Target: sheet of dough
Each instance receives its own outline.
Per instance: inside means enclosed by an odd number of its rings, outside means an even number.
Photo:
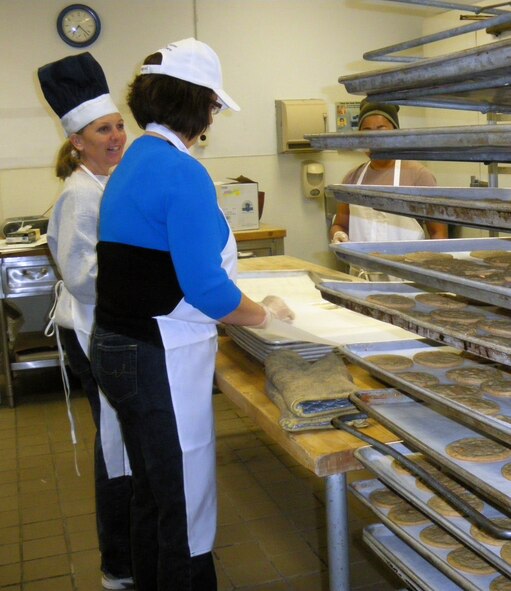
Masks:
[[[322,299],[320,292],[306,273],[273,274],[261,272],[260,276],[254,273],[240,276],[237,282],[241,290],[253,300],[260,301],[267,295],[276,295],[282,297],[297,316],[291,325],[278,321],[273,321],[266,331],[258,331],[263,337],[269,334],[292,340],[313,342],[337,346],[346,344],[416,339],[417,335],[386,323],[337,306]]]

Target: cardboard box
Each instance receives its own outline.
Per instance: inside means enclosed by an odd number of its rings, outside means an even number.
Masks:
[[[215,183],[219,205],[226,217],[233,231],[259,229],[258,192],[258,184],[255,182],[246,183],[232,182],[220,182]]]

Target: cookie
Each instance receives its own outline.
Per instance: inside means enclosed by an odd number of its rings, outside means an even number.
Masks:
[[[482,530],[478,526],[472,525],[470,530],[470,534],[476,539],[482,543],[494,546],[501,546],[505,543],[505,539],[499,539],[492,536],[488,533]],[[503,517],[499,517],[491,520],[494,524],[502,528],[506,529],[511,530],[511,518]]]
[[[474,396],[459,396],[455,398],[454,397],[454,401],[469,409],[482,414],[487,415],[497,415],[501,410],[499,405],[495,402],[478,397]]]
[[[366,301],[373,303],[396,310],[409,310],[415,308],[415,303],[413,299],[408,297],[397,294],[372,294],[366,297]]]
[[[508,448],[490,439],[479,437],[472,437],[458,440],[451,443],[446,446],[445,450],[448,455],[458,460],[476,462],[497,462],[508,459],[511,455],[511,449]]]
[[[453,255],[449,253],[439,253],[428,251],[416,251],[418,252],[405,253],[405,262],[421,262],[435,260],[435,261],[442,260],[453,259]]]
[[[390,371],[402,370],[407,369],[413,366],[413,361],[409,358],[404,356],[391,354],[380,354],[376,355],[372,355],[364,357],[364,360],[373,364],[383,369]]]
[[[462,396],[481,396],[482,394],[478,387],[474,386],[467,385],[451,384],[439,384],[441,385],[431,387],[430,390],[434,392],[442,395],[448,398],[456,398]]]
[[[430,523],[429,519],[411,505],[405,502],[392,507],[386,517],[398,525],[407,526],[415,526]]]
[[[488,366],[473,366],[469,367],[459,368],[447,371],[446,376],[448,379],[462,385],[479,385],[486,380],[500,378],[501,374],[498,369]]]
[[[501,575],[491,581],[489,587],[489,591],[511,591],[511,579],[505,576]]]
[[[497,320],[493,319],[486,322],[481,322],[479,325],[480,328],[493,335],[503,336],[509,338],[511,335],[511,320]]]
[[[426,469],[425,466],[427,465],[431,466],[423,454],[417,452],[406,455],[406,459],[407,459],[417,464]],[[411,474],[411,472],[397,460],[393,458],[391,465],[396,472],[400,474]]]
[[[485,258],[485,262],[490,265],[497,267],[507,267],[511,265],[511,253],[505,253],[494,256]]]
[[[506,423],[511,424],[511,416],[498,414],[500,415],[496,415],[495,418],[501,421]]]
[[[418,386],[426,388],[439,384],[439,378],[433,374],[429,374],[425,372],[416,372],[410,371],[408,372],[401,372],[397,374],[399,378]]]
[[[478,323],[485,318],[484,314],[476,312],[457,309],[440,309],[431,311],[431,317],[438,322],[453,322],[465,325],[466,324],[470,325]]]
[[[390,254],[375,252],[371,253],[370,252],[371,256],[375,256],[386,260],[401,262],[399,261],[404,261],[405,257],[404,255],[394,254]]]
[[[480,389],[484,392],[489,394],[493,396],[504,397],[511,397],[511,379],[499,378],[493,378],[495,379],[486,380],[481,383]]]
[[[435,524],[428,526],[419,532],[419,538],[426,544],[437,548],[450,549],[456,548],[461,546],[459,541],[440,527]]]
[[[481,259],[485,259],[509,254],[509,251],[497,250],[479,250],[470,252],[470,256],[476,258]]]
[[[392,491],[387,489],[382,488],[372,491],[369,496],[370,501],[375,505],[382,508],[390,508],[394,506],[403,502],[402,498]]]
[[[437,351],[423,351],[418,353],[413,356],[413,361],[417,364],[435,368],[452,368],[463,363],[463,360],[459,354],[441,350]]]
[[[415,296],[415,301],[428,306],[444,309],[459,309],[467,306],[466,302],[461,301],[454,296],[445,295],[434,293],[422,293]]]
[[[428,500],[427,503],[430,507],[438,513],[444,516],[454,517],[458,517],[462,514],[455,507],[442,498],[435,494],[435,495]],[[460,489],[453,491],[464,501],[469,505],[479,511],[483,509],[484,505],[483,501],[468,491]]]
[[[511,564],[511,542],[505,542],[501,549],[500,555],[501,557],[506,563]]]
[[[501,470],[501,473],[503,477],[509,480],[511,480],[511,463],[508,463],[504,465]]]
[[[458,570],[478,575],[489,575],[497,572],[494,568],[473,551],[463,546],[451,551],[447,556],[447,562],[452,566]]]
[[[453,321],[444,321],[441,326],[443,330],[448,331],[451,333],[457,333],[463,336],[463,337],[476,335],[478,331],[477,325],[473,324],[462,323]]]

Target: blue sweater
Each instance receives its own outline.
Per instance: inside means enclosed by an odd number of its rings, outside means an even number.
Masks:
[[[131,145],[109,181],[101,204],[98,248],[97,325],[140,338],[153,339],[156,324],[151,317],[170,313],[182,298],[212,319],[221,318],[238,308],[242,294],[221,266],[221,254],[229,234],[229,228],[218,205],[214,186],[205,168],[191,156],[178,150],[167,141],[151,136],[142,136]]]

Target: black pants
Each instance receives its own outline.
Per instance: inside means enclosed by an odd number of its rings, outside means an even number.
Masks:
[[[93,377],[89,361],[80,344],[74,331],[69,329],[59,328],[59,333],[72,373],[80,380],[82,388],[86,394],[90,403],[93,418],[96,428],[94,460],[96,509],[97,530],[101,557],[101,570],[119,578],[130,577],[132,571],[130,545],[130,508],[132,493],[131,477],[125,476],[109,479],[104,460],[99,429],[100,425],[100,403],[97,384]]]

